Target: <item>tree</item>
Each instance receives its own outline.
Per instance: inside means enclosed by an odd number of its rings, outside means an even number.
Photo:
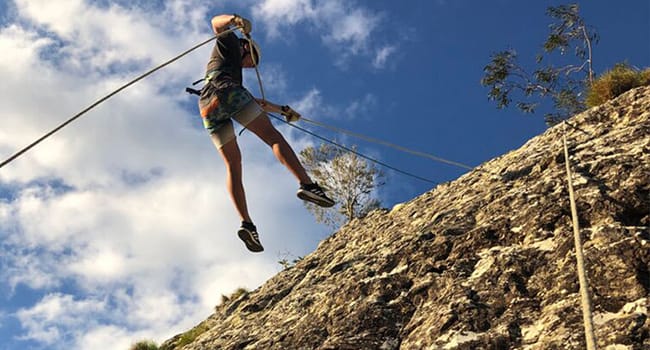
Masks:
[[[284,270],[288,269],[292,267],[303,259],[304,257],[299,256],[295,256],[288,251],[284,251],[286,252],[278,253],[278,263],[282,266]],[[290,259],[293,255],[294,258],[290,260]]]
[[[484,69],[485,74],[480,83],[490,88],[488,99],[496,101],[498,109],[508,107],[511,102],[514,94],[518,94],[517,106],[523,113],[533,113],[544,98],[551,98],[553,105],[553,111],[545,115],[546,124],[553,125],[585,109],[584,94],[586,86],[593,84],[592,53],[592,45],[597,43],[599,37],[595,30],[588,26],[579,15],[579,8],[577,4],[548,7],[546,14],[556,21],[550,25],[550,33],[543,45],[543,52],[537,56],[536,62],[539,67],[531,75],[517,61],[517,52],[512,49],[501,51],[491,56],[491,61]],[[558,67],[552,64],[542,65],[546,55],[559,51],[560,55]],[[564,55],[573,47],[575,56],[579,60],[579,64],[572,64]],[[537,102],[529,102],[535,96],[539,98]]]
[[[299,155],[305,168],[313,179],[326,189],[327,193],[336,203],[335,208],[322,208],[311,203],[305,202],[305,206],[315,217],[317,221],[332,227],[337,227],[350,221],[355,218],[363,217],[372,210],[380,207],[380,201],[376,196],[376,189],[383,185],[383,172],[357,155],[327,144],[323,144],[318,148],[308,147],[301,151]]]

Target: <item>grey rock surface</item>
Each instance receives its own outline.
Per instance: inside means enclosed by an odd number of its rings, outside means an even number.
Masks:
[[[520,148],[488,162],[452,182],[442,184],[412,200],[388,210],[375,211],[342,227],[294,266],[277,274],[256,290],[221,305],[201,326],[206,330],[183,350],[224,349],[585,349],[585,343],[562,142],[563,125],[558,125],[535,137]],[[648,318],[648,297],[650,286],[650,86],[627,92],[614,100],[573,117],[566,128],[593,309],[596,338],[600,349],[650,349],[650,322]],[[163,343],[162,349],[178,349],[180,335]]]

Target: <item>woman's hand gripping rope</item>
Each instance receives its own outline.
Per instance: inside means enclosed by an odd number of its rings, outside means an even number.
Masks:
[[[257,103],[261,106],[264,111],[271,113],[279,113],[283,115],[288,123],[295,122],[301,119],[301,114],[297,112],[287,105],[282,105],[282,106],[261,98],[256,98]]]
[[[281,107],[281,113],[289,123],[298,121],[301,117],[301,115],[290,107],[291,106],[285,105]]]
[[[236,14],[233,14],[233,16],[232,23],[241,30],[244,35],[249,35],[252,30],[252,23],[247,19],[240,16]]]

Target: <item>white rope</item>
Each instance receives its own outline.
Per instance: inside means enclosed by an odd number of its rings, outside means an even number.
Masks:
[[[258,57],[256,60],[253,56],[253,53],[254,47],[252,38],[250,34],[244,34],[244,35],[247,41],[248,39],[249,45],[249,50],[251,51],[250,56],[254,66],[259,86],[262,100],[266,101],[261,75],[259,71],[258,65],[258,61],[260,56],[260,52],[257,53]]]
[[[100,104],[109,99],[118,93],[132,85],[157,71],[178,60],[191,52],[223,35],[224,35],[240,28],[239,27],[235,27],[220,33],[207,40],[198,44],[175,57],[143,74],[98,100],[83,110],[59,125],[10,157],[1,163],[0,164],[0,169],[22,155],[41,142],[54,134],[86,113]]]
[[[587,350],[596,350],[596,340],[594,332],[591,302],[589,294],[589,288],[586,274],[582,243],[580,233],[577,210],[572,182],[572,177],[570,167],[570,163],[566,137],[566,127],[564,122],[562,132],[565,162],[569,195],[573,225],[574,240],[576,253],[577,269],[579,279],[581,300],[584,326]]]
[[[391,143],[375,138],[367,136],[337,127],[332,126],[303,117],[301,117],[300,120],[337,132],[355,137],[369,142],[378,144],[393,148],[400,151],[414,155],[430,159],[439,162],[469,170],[475,170],[476,168],[462,163],[442,158],[423,152],[414,150]],[[254,65],[262,100],[266,101],[261,75],[256,60],[253,60]],[[253,47],[251,35],[246,33],[246,38],[249,42],[249,47]],[[479,171],[486,172],[486,171],[478,169]]]
[[[302,117],[300,120],[337,132],[348,135],[373,143],[382,145],[407,153],[450,165],[451,165],[469,170],[475,170],[476,168],[465,164],[432,155],[427,153],[411,149],[378,139],[344,129],[332,126]]]

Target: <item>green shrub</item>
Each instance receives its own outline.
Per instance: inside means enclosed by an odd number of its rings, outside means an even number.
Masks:
[[[243,287],[240,287],[234,291],[230,296],[227,296],[222,294],[221,297],[221,305],[226,305],[229,301],[234,300],[245,294],[250,293],[247,289]]]
[[[177,348],[182,348],[182,347],[191,343],[202,334],[210,329],[209,325],[205,321],[188,331],[182,334],[179,341],[176,345]]]
[[[611,70],[606,72],[595,80],[588,90],[585,103],[589,107],[594,107],[610,100],[631,89],[641,86],[650,85],[650,68],[641,71],[630,66],[626,63],[618,63]]]
[[[136,343],[130,347],[130,350],[159,350],[158,346],[155,342],[147,340],[143,340],[145,341],[140,341]]]

